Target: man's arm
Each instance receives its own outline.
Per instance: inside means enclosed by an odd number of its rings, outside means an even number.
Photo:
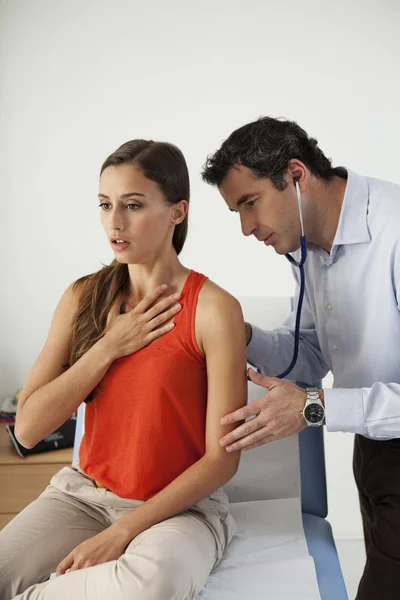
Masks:
[[[246,324],[247,359],[249,363],[259,368],[262,374],[269,376],[275,376],[286,370],[292,360],[295,340],[295,322],[299,291],[299,276],[298,269],[292,268],[296,280],[295,309],[289,316],[281,327],[271,331],[264,331],[254,325]],[[303,304],[301,317],[300,338],[298,358],[295,366],[290,375],[291,380],[311,384],[322,379],[330,369],[323,356],[319,343],[311,307],[306,289]]]
[[[377,440],[400,438],[400,382],[376,382],[370,387],[352,389],[338,388],[324,390],[326,413],[326,425],[328,431],[341,431],[361,434]],[[400,319],[400,245],[398,241],[394,247],[392,268],[393,294],[397,301],[398,317]],[[388,348],[388,351],[398,352],[397,348]]]
[[[382,440],[396,438],[400,438],[400,384],[394,383],[385,384],[378,382],[369,388],[353,389],[324,389],[324,394],[326,413],[326,425],[328,431],[339,431],[355,433],[366,435],[373,439]]]
[[[245,325],[245,330],[246,345],[247,347],[250,342],[252,337],[252,325],[246,322]]]

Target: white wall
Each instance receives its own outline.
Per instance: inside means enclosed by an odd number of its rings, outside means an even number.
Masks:
[[[198,3],[178,0],[163,3],[120,0],[4,0],[0,4],[0,158],[2,289],[0,309],[2,340],[0,359],[1,394],[11,393],[20,386],[43,343],[55,305],[66,286],[80,275],[97,269],[113,257],[98,223],[97,182],[99,167],[104,158],[121,143],[136,136],[171,141],[181,147],[188,160],[192,178],[191,228],[183,259],[186,264],[204,272],[235,295],[290,295],[294,290],[287,262],[254,241],[241,236],[237,217],[229,213],[215,190],[201,182],[199,171],[205,159],[233,129],[261,115],[284,116],[298,121],[309,133],[317,137],[328,157],[361,173],[399,181],[398,156],[400,90],[398,68],[400,55],[399,6],[396,0],[275,2],[264,0],[204,0]],[[354,484],[350,475],[351,435],[327,435],[327,462],[329,471],[331,520],[338,536],[361,536]]]

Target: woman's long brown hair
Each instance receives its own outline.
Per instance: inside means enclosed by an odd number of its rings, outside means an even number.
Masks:
[[[80,300],[72,324],[72,339],[69,363],[66,367],[70,367],[82,357],[104,334],[106,328],[108,314],[116,301],[122,306],[127,298],[130,286],[128,266],[114,259],[110,265],[105,266],[97,272],[78,279],[72,287],[80,289]],[[147,178],[157,183],[164,196],[167,203],[174,204],[185,198],[189,203],[190,189],[188,169],[182,152],[172,144],[138,139],[127,142],[121,146],[107,158],[102,166],[100,174],[108,167],[126,164],[131,164],[140,169]],[[181,252],[187,235],[188,223],[188,215],[185,219],[175,227],[172,243],[177,254]],[[86,402],[93,398],[93,391],[86,400]]]

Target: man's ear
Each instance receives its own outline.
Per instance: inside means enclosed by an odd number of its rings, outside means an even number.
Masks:
[[[306,166],[300,160],[294,159],[289,160],[287,176],[288,176],[288,184],[294,183],[294,180],[297,180],[299,184],[301,192],[305,191],[308,180],[308,174]]]
[[[175,204],[174,203],[171,222],[175,225],[177,225],[182,222],[185,218],[188,212],[189,205],[187,201],[186,200],[182,200]]]

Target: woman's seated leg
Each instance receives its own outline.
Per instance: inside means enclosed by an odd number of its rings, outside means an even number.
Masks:
[[[35,583],[46,580],[59,564],[78,544],[102,531],[108,524],[97,510],[63,493],[50,484],[41,496],[29,505],[0,531],[0,600],[9,600]]]
[[[18,596],[13,600],[105,600],[193,600],[205,585],[212,569],[219,560],[235,529],[234,523],[229,515],[219,514],[207,498],[190,510],[182,514],[155,525],[138,536],[130,543],[120,559],[91,567],[67,573],[50,581],[32,587],[24,593]]]

